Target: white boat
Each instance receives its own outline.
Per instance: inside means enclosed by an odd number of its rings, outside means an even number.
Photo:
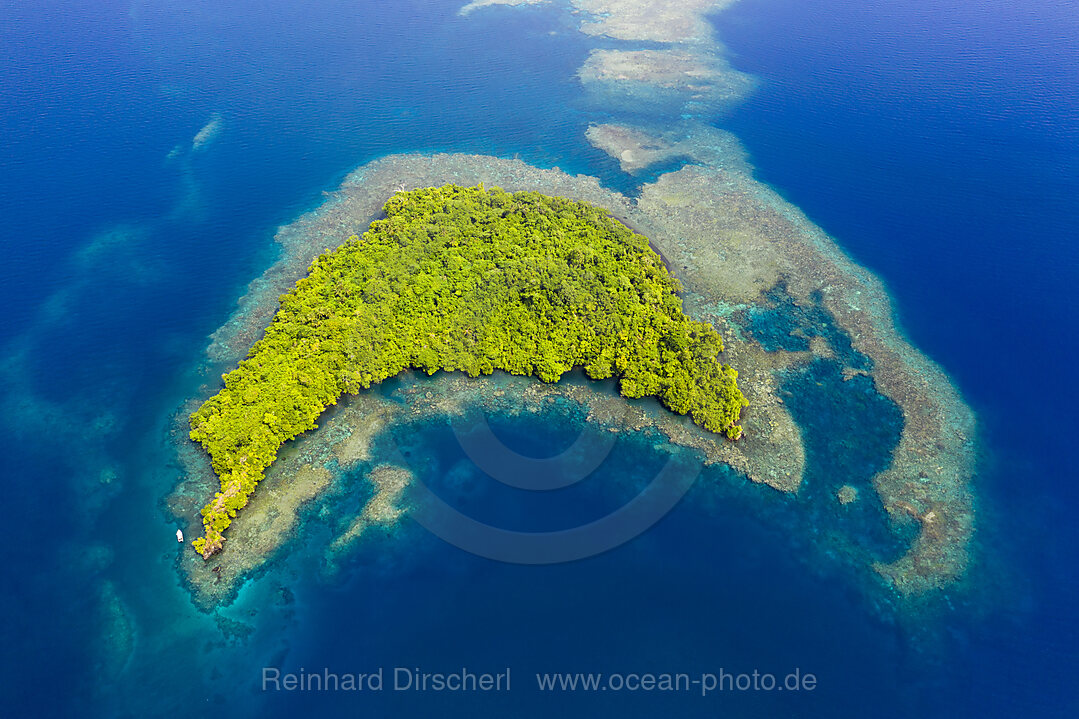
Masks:
[[[181,529],[177,529],[176,534],[177,541],[180,543],[184,543],[184,536]]]

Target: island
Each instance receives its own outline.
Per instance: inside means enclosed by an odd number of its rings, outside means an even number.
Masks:
[[[343,395],[358,393],[411,367],[432,374],[442,370],[477,377],[498,370],[554,383],[575,367],[595,381],[615,377],[624,398],[655,397],[672,412],[686,415],[703,428],[735,440],[740,437],[739,415],[748,402],[737,386],[737,372],[719,359],[724,342],[710,323],[690,319],[683,311],[679,284],[646,239],[594,204],[535,193],[450,185],[395,193],[363,236],[353,235],[335,250],[321,253],[291,291],[280,297],[279,309],[244,361],[223,377],[224,387],[190,415],[190,438],[207,450],[221,488],[202,510],[204,535],[191,544],[206,559],[223,547],[225,530],[244,506],[285,442],[317,426],[318,417]]]
[[[850,568],[878,607],[897,601],[911,610],[967,587],[985,544],[977,542],[977,494],[973,482],[979,457],[977,420],[950,377],[903,334],[885,285],[791,203],[757,178],[746,148],[716,121],[752,93],[757,80],[732,67],[710,16],[730,4],[729,0],[570,0],[565,28],[578,27],[589,48],[574,76],[593,119],[583,138],[625,174],[616,181],[494,155],[409,152],[374,158],[357,167],[321,201],[276,230],[277,258],[253,278],[228,317],[210,336],[201,370],[210,381],[178,408],[168,429],[183,478],[165,500],[171,516],[193,537],[204,518],[200,510],[223,483],[204,448],[190,440],[190,417],[259,340],[314,259],[381,220],[387,199],[407,188],[479,185],[567,198],[601,208],[642,234],[677,277],[684,314],[722,333],[724,361],[738,369],[737,388],[751,403],[737,421],[745,431],[738,441],[717,441],[718,436],[655,402],[623,400],[612,380],[543,382],[504,372],[477,380],[458,370],[421,378],[423,369],[405,369],[392,383],[345,397],[318,418],[320,428],[285,445],[271,465],[254,473],[261,485],[229,527],[229,549],[208,559],[183,551],[178,566],[195,602],[208,612],[234,601],[244,583],[264,574],[268,562],[284,556],[308,524],[330,533],[323,569],[329,576],[352,557],[374,549],[385,532],[406,543],[407,518],[423,508],[409,490],[423,483],[423,468],[391,452],[394,431],[428,422],[450,422],[470,411],[501,417],[541,417],[554,405],[570,402],[596,432],[662,436],[662,449],[698,453],[707,479],[695,485],[697,509],[716,513],[738,496],[749,513],[794,535],[792,550],[813,571],[834,563]],[[476,0],[461,11],[477,22],[495,22],[531,0]],[[358,493],[361,504],[338,508],[335,497]],[[551,155],[534,147],[530,157],[545,163]]]

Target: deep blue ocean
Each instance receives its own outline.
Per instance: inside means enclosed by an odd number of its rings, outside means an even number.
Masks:
[[[440,150],[492,154],[596,176],[613,189],[632,193],[638,183],[583,138],[587,124],[605,119],[584,101],[575,74],[592,46],[559,7],[493,8],[460,19],[457,1],[129,1],[8,0],[0,9],[0,216],[4,217],[0,339],[4,561],[0,616],[0,716],[184,716],[195,710],[230,716],[397,716],[1046,717],[1079,717],[1079,542],[1074,363],[1079,347],[1079,9],[1064,0],[743,1],[713,18],[734,65],[761,83],[749,101],[712,122],[742,138],[758,174],[886,282],[907,336],[950,374],[979,419],[979,582],[977,609],[933,616],[932,648],[919,646],[835,563],[808,561],[810,539],[828,520],[710,469],[728,489],[717,509],[688,498],[649,532],[617,550],[582,561],[543,567],[496,564],[451,548],[415,525],[365,545],[332,581],[317,566],[327,536],[313,516],[293,549],[224,611],[236,632],[194,608],[176,569],[177,548],[164,500],[180,478],[167,433],[176,409],[199,389],[207,337],[226,320],[246,285],[276,258],[273,231],[319,203],[356,166],[391,152]],[[259,692],[261,667],[366,669],[382,665],[513,670],[514,692],[480,695],[423,693],[293,694]],[[814,672],[820,685],[812,694],[539,693],[530,678],[537,672],[712,671]],[[895,417],[870,402],[807,421],[807,448],[818,472],[846,461],[813,439],[841,422],[874,423],[886,453]],[[499,437],[540,456],[581,428],[579,418],[495,421]],[[410,427],[399,441],[429,455],[430,482],[436,485],[462,457],[445,425]],[[101,586],[124,598],[134,638],[130,657],[102,658]],[[648,437],[621,439],[620,462],[606,472],[647,478],[660,461]],[[600,491],[573,503],[585,516],[623,498]],[[868,515],[857,522],[884,555],[892,542]],[[497,494],[473,509],[512,518]],[[198,149],[191,139],[214,118],[221,130]]]

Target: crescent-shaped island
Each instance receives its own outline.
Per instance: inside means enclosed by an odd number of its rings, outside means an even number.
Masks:
[[[719,360],[723,340],[710,324],[688,319],[676,294],[679,286],[646,240],[592,205],[533,193],[447,186],[396,193],[362,237],[354,235],[334,251],[320,255],[294,289],[280,298],[280,307],[265,333],[235,370],[224,376],[224,388],[191,415],[191,437],[209,452],[222,487],[202,510],[204,534],[191,545],[206,558],[222,548],[225,529],[244,506],[283,443],[315,427],[318,417],[344,394],[356,394],[411,367],[433,375],[437,370],[460,371],[473,378],[499,370],[554,382],[576,367],[596,381],[617,376],[623,397],[656,397],[673,412],[690,415],[701,427],[737,440],[742,430],[736,423],[746,400],[736,385],[737,373]]]
[[[199,605],[209,608],[230,602],[242,584],[298,537],[305,517],[333,533],[324,550],[331,569],[374,529],[393,530],[411,512],[416,469],[386,449],[395,428],[482,412],[523,417],[569,401],[598,432],[658,432],[668,447],[694,451],[706,467],[725,467],[766,492],[755,500],[763,516],[781,507],[816,528],[821,556],[834,557],[897,597],[915,599],[962,581],[971,558],[975,503],[969,485],[975,467],[974,418],[945,373],[906,341],[894,325],[890,300],[880,283],[786,201],[751,176],[729,134],[700,130],[678,149],[693,162],[645,183],[633,198],[604,187],[596,178],[534,167],[519,160],[467,154],[391,155],[360,167],[319,207],[277,231],[281,257],[248,287],[231,319],[211,337],[207,369],[217,372],[178,415],[173,437],[186,477],[167,500],[188,534],[203,524],[207,537],[184,555],[180,567]],[[617,158],[666,141],[634,128],[601,127],[603,148]],[[371,491],[355,514],[343,515],[320,500],[352,491],[359,476]],[[531,236],[527,242],[496,240],[483,223]],[[861,418],[820,435],[820,417]],[[854,463],[836,475],[851,478],[829,486],[830,461]],[[577,366],[599,379],[554,379]],[[385,259],[401,252],[420,253],[396,266]],[[723,475],[704,484],[725,492]],[[615,314],[600,313],[601,302],[614,302]],[[491,264],[477,268],[481,248]]]

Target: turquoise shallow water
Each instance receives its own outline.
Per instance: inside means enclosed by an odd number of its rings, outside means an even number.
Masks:
[[[582,138],[588,122],[610,119],[584,99],[573,76],[590,47],[556,8],[491,9],[460,20],[452,3],[360,4],[319,0],[299,8],[280,3],[117,3],[17,3],[0,10],[0,28],[11,61],[0,64],[4,236],[9,258],[1,285],[7,506],[1,714],[14,716],[169,715],[204,708],[234,716],[292,716],[298,711],[399,715],[596,715],[865,716],[867,705],[879,716],[1069,716],[1076,703],[1073,550],[1074,471],[1065,436],[1076,396],[1064,364],[1077,345],[1069,292],[1076,278],[1076,116],[1074,18],[1045,3],[1017,12],[998,6],[868,9],[837,1],[814,5],[748,0],[716,19],[739,67],[763,78],[754,100],[721,122],[744,138],[760,172],[890,284],[906,328],[957,379],[982,420],[982,545],[1004,567],[978,568],[989,580],[973,603],[991,609],[935,616],[934,647],[915,645],[845,567],[820,549],[829,532],[857,532],[873,556],[892,557],[910,538],[892,533],[872,501],[842,515],[825,499],[842,482],[864,487],[898,436],[896,410],[857,378],[844,384],[828,362],[787,377],[793,413],[806,430],[809,486],[797,501],[781,500],[725,470],[711,469],[656,528],[618,550],[585,561],[542,568],[497,565],[455,550],[415,525],[363,545],[333,578],[323,567],[328,512],[360,506],[364,489],[311,506],[297,544],[217,618],[196,611],[179,579],[164,498],[180,478],[167,432],[178,405],[199,390],[205,336],[223,322],[244,285],[273,260],[272,231],[320,201],[355,165],[392,151],[453,150],[489,153],[598,176],[611,188],[630,191],[638,184]],[[598,476],[534,504],[471,473],[446,425],[434,422],[398,430],[397,442],[424,459],[428,483],[447,499],[513,528],[556,528],[599,516],[632,494],[664,459],[649,437],[625,438]],[[501,694],[265,694],[258,687],[261,667],[363,669],[395,666],[513,668],[515,691]],[[813,671],[820,687],[811,694],[540,693],[530,679],[537,672],[720,671]],[[580,426],[571,409],[493,422],[505,443],[540,457],[560,450]],[[760,337],[789,338],[789,323],[827,324],[782,312],[753,320]],[[873,426],[873,443],[843,444],[852,425]],[[221,131],[196,150],[191,139],[216,116]]]

